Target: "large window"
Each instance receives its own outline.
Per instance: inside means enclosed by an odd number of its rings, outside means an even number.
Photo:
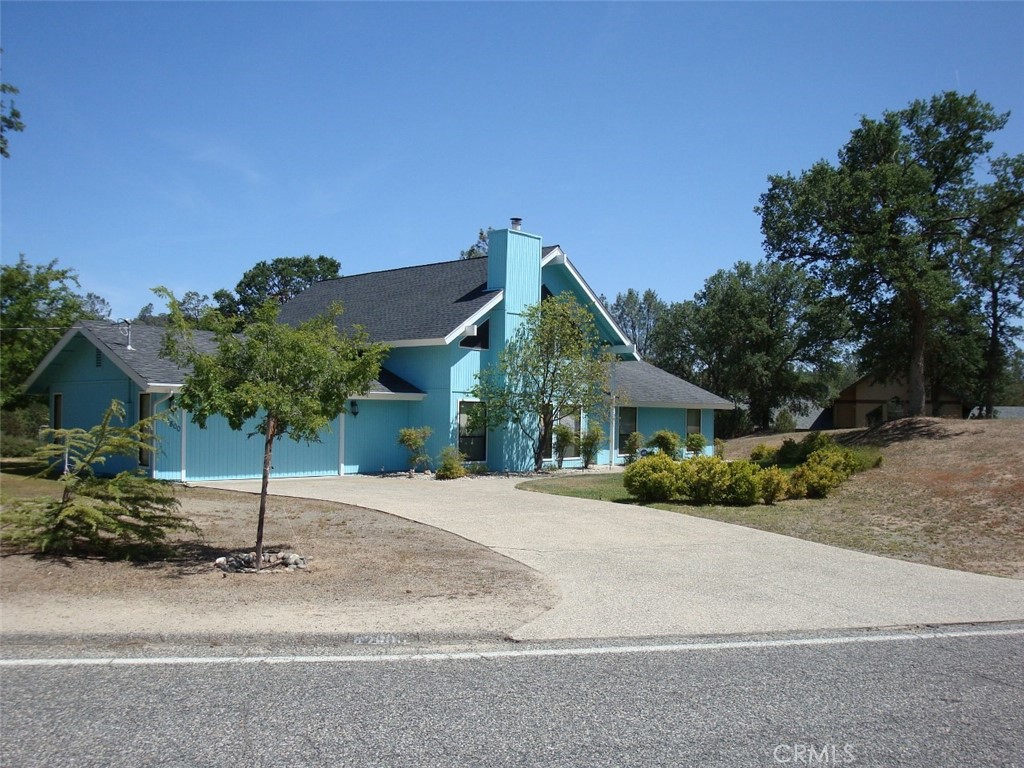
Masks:
[[[465,456],[467,461],[480,462],[486,461],[486,427],[484,415],[485,404],[477,401],[459,401],[458,429],[459,451]]]
[[[627,442],[630,434],[637,431],[637,409],[634,407],[618,407],[618,429],[617,448],[620,453]]]

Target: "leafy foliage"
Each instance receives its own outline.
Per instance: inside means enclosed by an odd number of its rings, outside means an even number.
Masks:
[[[564,293],[527,308],[513,337],[499,354],[496,364],[479,372],[471,395],[487,403],[485,419],[491,428],[512,426],[533,446],[534,470],[540,471],[554,424],[569,416],[594,412],[607,401],[609,388],[609,369],[614,357],[602,349],[593,316],[569,294]]]
[[[997,285],[975,265],[980,249],[1004,242],[1024,211],[1024,156],[994,160],[987,157],[993,145],[988,136],[1004,127],[1009,114],[1000,114],[976,96],[947,92],[872,119],[864,117],[840,152],[836,165],[821,160],[799,176],[772,176],[759,204],[766,249],[774,259],[801,264],[829,290],[831,297],[849,302],[864,369],[876,370],[882,378],[903,378],[909,385],[909,416],[924,415],[927,370],[950,344],[969,353],[971,345],[958,345],[960,317],[977,273],[989,289]],[[959,366],[961,380],[973,377],[976,358],[947,361],[944,379],[954,378],[949,369]],[[999,186],[984,187],[976,181],[976,171],[987,163]],[[1015,290],[1012,281],[994,289],[1006,297]]]
[[[647,442],[647,447],[655,447],[662,453],[674,459],[679,451],[682,442],[679,434],[668,430],[657,430]]]
[[[580,453],[584,469],[589,468],[596,460],[601,447],[604,441],[605,435],[601,427],[596,424],[590,424],[580,437],[579,441]]]
[[[822,401],[838,389],[836,374],[841,341],[850,330],[842,301],[822,298],[822,284],[791,264],[738,262],[731,270],[720,270],[708,278],[693,300],[670,305],[652,331],[651,349],[655,365],[729,399],[745,401],[754,426],[769,428],[772,411],[782,406],[798,409],[806,408],[806,401]],[[735,426],[722,434],[742,434],[742,429]],[[722,417],[741,418],[738,410]]]
[[[645,439],[642,433],[636,431],[629,434],[625,443],[622,447],[622,451],[626,456],[625,460],[627,465],[636,461],[645,443]]]
[[[441,452],[439,459],[439,465],[435,475],[436,479],[441,480],[446,480],[457,479],[463,477],[467,474],[467,470],[464,465],[465,457],[455,446],[446,446]]]
[[[433,432],[429,425],[417,428],[400,428],[399,433],[398,444],[406,448],[410,453],[410,466],[413,471],[417,470],[421,465],[425,467],[429,465],[430,457],[425,451],[426,442]]]
[[[283,304],[315,283],[339,277],[341,264],[335,259],[322,255],[315,257],[306,255],[299,257],[283,257],[260,262],[245,272],[237,284],[234,293],[224,289],[216,291],[213,296],[218,312],[224,317],[236,319],[239,328],[258,317],[260,310],[268,301]]]
[[[20,255],[17,263],[0,267],[0,406],[9,407],[22,403],[24,381],[61,337],[64,331],[83,315],[83,300],[75,291],[79,284],[75,270],[59,267],[56,259],[44,265],[29,265],[24,255]]]
[[[97,473],[111,456],[136,456],[139,452],[152,450],[151,435],[155,418],[144,419],[129,427],[116,426],[125,419],[124,405],[115,399],[107,409],[100,424],[90,429],[46,429],[41,436],[47,440],[34,455],[49,466],[54,463],[62,469],[60,498],[42,497],[16,501],[3,511],[2,522],[5,540],[14,546],[44,553],[117,556],[151,554],[159,550],[169,533],[176,530],[196,530],[192,523],[178,514],[179,503],[169,485],[129,472],[122,472],[111,478],[98,477]]]
[[[789,481],[785,472],[777,466],[762,468],[758,476],[760,495],[761,500],[767,505],[773,505],[778,501],[786,498],[789,493]]]
[[[666,454],[660,453],[640,458],[626,467],[623,477],[623,484],[629,494],[644,503],[666,502],[675,497],[679,490],[682,477],[682,465]]]
[[[702,454],[707,446],[707,439],[701,432],[694,432],[686,435],[685,446],[687,451],[692,454]]]
[[[467,249],[460,252],[460,259],[465,259],[482,258],[488,256],[489,242],[489,233],[494,230],[489,226],[486,230],[482,228],[479,231],[476,242]]]
[[[655,326],[668,307],[659,297],[656,292],[650,289],[645,290],[642,295],[631,287],[625,294],[619,293],[609,309],[611,314],[630,340],[635,344],[640,355],[646,357],[651,350],[651,337]]]
[[[579,436],[569,425],[560,423],[553,426],[553,448],[558,468],[561,469],[565,458],[571,448],[578,444]]]
[[[21,113],[16,107],[13,99],[1,98],[0,103],[0,157],[9,158],[8,137],[9,132],[20,132],[24,130],[25,126],[21,118]],[[19,89],[10,83],[0,83],[0,92],[3,96],[19,94]]]

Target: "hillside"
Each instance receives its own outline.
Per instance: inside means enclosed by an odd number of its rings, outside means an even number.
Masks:
[[[833,497],[823,502],[787,502],[787,506],[819,505],[821,515],[815,514],[826,530],[805,530],[806,537],[934,565],[1024,579],[1024,420],[969,421],[917,418],[892,422],[871,430],[846,430],[833,433],[840,442],[872,444],[883,449],[883,466],[852,478]],[[802,438],[801,433],[743,438],[726,442],[726,458],[746,458],[755,444],[779,445],[785,437]]]

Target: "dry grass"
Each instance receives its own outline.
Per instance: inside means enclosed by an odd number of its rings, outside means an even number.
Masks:
[[[971,421],[919,418],[896,421],[872,430],[845,430],[834,433],[842,443],[875,445],[884,451],[883,466],[852,478],[831,498],[821,501],[793,501],[780,504],[777,513],[764,513],[770,521],[742,520],[743,510],[734,510],[713,516],[799,537],[938,566],[1024,579],[1024,421]],[[779,445],[785,437],[801,438],[800,434],[742,438],[726,443],[727,458],[745,458],[756,444]],[[698,510],[686,510],[692,514],[703,514]]]

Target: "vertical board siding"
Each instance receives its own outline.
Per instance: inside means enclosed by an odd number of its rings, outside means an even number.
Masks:
[[[255,430],[258,419],[250,420],[240,431],[231,430],[225,418],[215,415],[207,420],[205,430],[186,417],[185,427],[186,451],[186,480],[208,480],[258,478],[262,476],[264,439],[259,433],[247,436]],[[339,460],[338,449],[339,443],[336,433],[337,421],[333,430],[329,426],[320,432],[320,443],[297,442],[286,436],[275,441],[272,462],[272,477],[334,475],[338,473]]]
[[[404,427],[424,425],[409,423],[409,401],[359,400],[359,415],[345,414],[345,427],[344,470],[346,474],[401,471],[408,468],[408,451],[397,443],[399,430]]]

